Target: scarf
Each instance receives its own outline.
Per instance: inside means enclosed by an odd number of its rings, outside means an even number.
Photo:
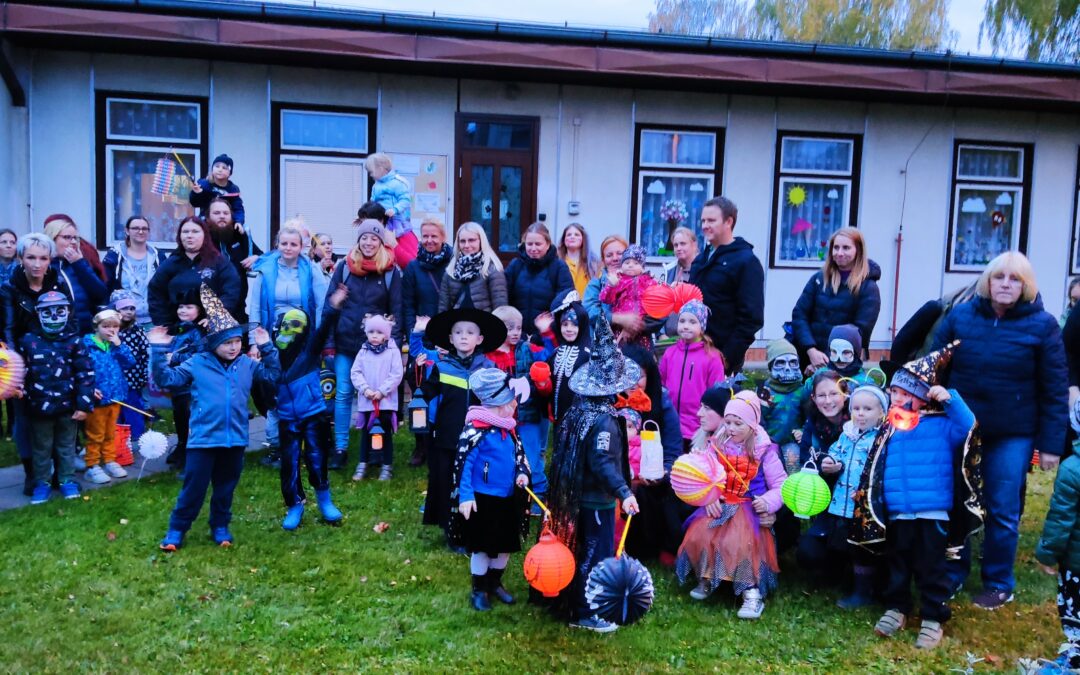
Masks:
[[[376,355],[383,353],[389,346],[389,340],[377,346],[365,341],[361,347],[361,350],[367,350]]]
[[[512,417],[500,417],[483,406],[471,406],[468,411],[465,418],[465,424],[476,422],[505,431],[513,431],[516,427],[517,421]]]
[[[362,277],[366,276],[370,273],[381,274],[387,271],[393,264],[393,257],[385,267],[380,268],[374,259],[364,258],[357,247],[354,247],[346,258],[346,263],[350,272],[354,275]]]
[[[473,254],[462,254],[456,259],[453,277],[463,284],[469,283],[480,274],[481,265],[483,261],[482,252],[478,252]]]
[[[431,253],[422,247],[420,247],[417,256],[422,265],[431,268],[438,268],[447,264],[452,252],[450,246],[444,243],[439,251],[435,253]]]
[[[784,383],[770,376],[766,381],[766,386],[774,392],[779,393],[790,393],[804,386],[803,381],[798,380],[788,383]]]

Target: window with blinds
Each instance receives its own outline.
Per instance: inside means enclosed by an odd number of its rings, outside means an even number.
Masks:
[[[281,200],[280,222],[300,216],[311,233],[328,233],[333,237],[335,252],[344,253],[356,241],[353,224],[358,209],[367,199],[367,178],[362,159],[301,156],[286,155],[281,157]]]

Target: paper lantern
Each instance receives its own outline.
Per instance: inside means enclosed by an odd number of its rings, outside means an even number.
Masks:
[[[650,287],[643,292],[641,300],[642,306],[648,315],[656,319],[663,319],[669,316],[676,309],[674,290],[669,286],[662,284],[657,284]]]
[[[427,402],[421,397],[415,391],[407,407],[410,431],[415,434],[426,434],[430,431],[428,429]]]
[[[4,343],[0,343],[0,400],[5,400],[13,397],[23,390],[26,368],[23,358],[16,352],[8,348]]]
[[[570,584],[574,577],[576,565],[573,554],[551,531],[549,527],[545,526],[537,544],[532,547],[525,557],[523,567],[524,576],[530,585],[546,597],[555,597]]]
[[[678,282],[672,286],[672,291],[674,295],[674,307],[677,309],[682,307],[688,302],[694,300],[699,301],[703,301],[703,295],[699,287],[693,284],[682,282]]]
[[[820,475],[816,467],[811,460],[800,471],[786,478],[781,489],[781,494],[784,504],[799,518],[805,519],[823,512],[828,506],[831,499],[831,492],[828,485]]]
[[[663,454],[663,447],[660,440],[658,424],[652,420],[647,420],[640,434],[641,457],[639,474],[642,479],[649,480],[658,480],[664,477]],[[650,423],[654,428],[649,428]]]
[[[140,454],[146,459],[151,460],[161,457],[167,451],[168,445],[168,441],[166,436],[160,432],[153,430],[148,430],[141,435],[138,441],[139,449]]]
[[[680,456],[673,464],[670,476],[671,488],[680,499],[690,505],[699,507],[712,503],[721,497],[726,481],[726,473],[719,463],[705,453],[690,453]]]
[[[592,569],[586,583],[585,598],[591,608],[602,618],[620,625],[628,625],[635,622],[645,615],[653,604],[654,594],[653,580],[647,568],[637,560],[625,555],[604,559]]]
[[[918,412],[913,410],[897,406],[893,406],[889,410],[887,417],[888,422],[896,429],[902,431],[907,431],[913,429],[918,426],[920,417]]]
[[[130,425],[122,424],[117,424],[114,433],[114,445],[116,457],[116,462],[122,466],[128,466],[134,464],[134,459],[131,446],[131,429]]]

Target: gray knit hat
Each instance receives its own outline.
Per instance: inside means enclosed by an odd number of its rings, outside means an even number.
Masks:
[[[515,392],[511,387],[509,375],[500,369],[494,368],[482,368],[472,373],[468,378],[469,388],[483,406],[496,407],[510,403],[515,397]]]
[[[386,230],[383,224],[376,220],[368,218],[362,221],[358,227],[356,235],[358,241],[365,234],[373,234],[377,236],[384,245],[387,245],[386,234]]]

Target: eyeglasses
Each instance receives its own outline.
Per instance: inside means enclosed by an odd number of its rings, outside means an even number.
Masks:
[[[146,226],[132,226],[127,229],[133,232],[147,232],[151,229]]]
[[[69,241],[73,241],[78,239],[78,235],[59,235],[57,239],[61,239]]]

